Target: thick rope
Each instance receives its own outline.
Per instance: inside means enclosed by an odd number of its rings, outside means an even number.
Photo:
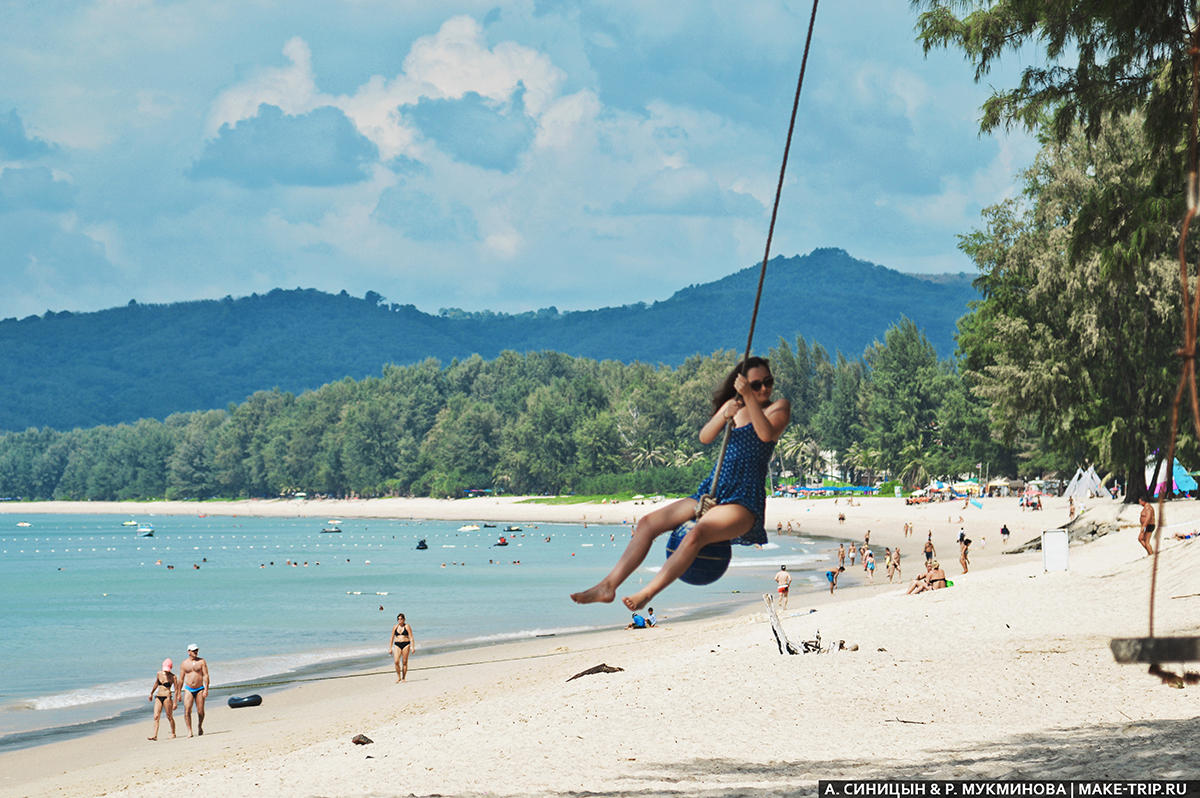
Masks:
[[[744,375],[751,352],[754,333],[764,285],[766,270],[769,258],[794,130],[800,96],[804,79],[819,0],[813,0],[813,4],[793,104],[769,227],[749,329],[745,352],[739,371]],[[734,422],[730,419],[725,423],[722,443],[715,466],[712,481],[712,490],[716,490]],[[705,509],[702,498],[696,515],[698,519]]]

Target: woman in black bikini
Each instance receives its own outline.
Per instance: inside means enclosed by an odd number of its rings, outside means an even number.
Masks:
[[[147,740],[156,741],[159,728],[160,716],[164,708],[170,726],[172,739],[176,736],[176,728],[173,715],[174,707],[173,695],[176,677],[172,671],[173,665],[172,660],[168,658],[162,662],[162,668],[155,678],[149,699],[154,704],[154,734]]]
[[[397,675],[397,682],[406,681],[409,655],[415,647],[412,630],[406,622],[405,615],[402,613],[397,615],[397,621],[391,632],[390,641],[390,649]]]

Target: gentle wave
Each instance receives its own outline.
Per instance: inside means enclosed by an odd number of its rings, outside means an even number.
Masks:
[[[307,668],[354,658],[379,654],[379,647],[343,650],[331,650],[282,655],[274,655],[221,663],[222,682],[212,684],[213,689],[290,673]],[[0,708],[7,711],[36,710],[52,710],[83,707],[148,696],[151,678],[116,682],[20,700]]]

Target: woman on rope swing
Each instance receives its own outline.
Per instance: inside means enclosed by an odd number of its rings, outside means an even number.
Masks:
[[[738,541],[751,544],[768,542],[764,526],[766,470],[776,442],[790,421],[790,403],[785,399],[770,400],[774,382],[766,359],[751,356],[729,374],[712,396],[713,415],[700,431],[698,440],[705,445],[713,442],[731,418],[734,424],[717,485],[713,487],[711,473],[692,497],[675,501],[646,515],[636,523],[630,543],[610,573],[592,588],[570,595],[576,603],[612,602],[620,585],[645,559],[655,538],[696,517],[697,522],[647,586],[621,601],[633,612],[642,608],[656,595],[687,570],[703,547],[721,541]]]

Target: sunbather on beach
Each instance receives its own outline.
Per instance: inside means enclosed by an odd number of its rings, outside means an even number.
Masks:
[[[656,537],[694,519],[696,523],[647,586],[622,600],[629,610],[636,611],[690,567],[699,551],[708,544],[742,538],[752,543],[766,543],[764,526],[766,470],[776,443],[790,420],[790,405],[786,399],[770,400],[774,381],[766,359],[750,358],[733,369],[713,395],[712,415],[699,432],[700,443],[713,443],[730,420],[734,424],[717,485],[710,474],[691,498],[677,500],[639,519],[630,542],[611,572],[590,589],[570,594],[577,603],[612,602],[619,586],[641,565]]]
[[[926,573],[918,577],[909,588],[907,594],[917,593],[940,589],[947,586],[947,576],[937,560],[933,560],[926,563]]]

